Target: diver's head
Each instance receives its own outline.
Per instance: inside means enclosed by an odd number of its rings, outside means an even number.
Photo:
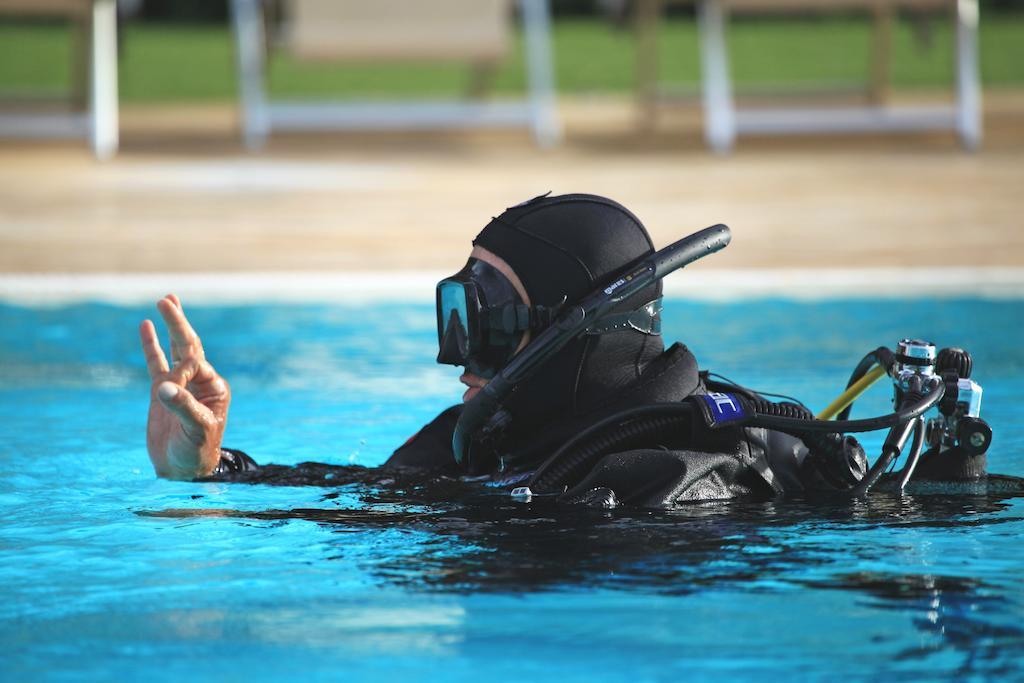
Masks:
[[[502,328],[501,319],[507,306],[530,307],[530,298],[517,274],[503,259],[481,246],[473,246],[468,262],[463,270],[439,284],[437,295],[440,351],[437,362],[466,367],[460,380],[468,387],[462,401],[469,401],[508,361],[530,341],[530,329],[506,331]],[[478,340],[469,351],[469,329],[468,311],[472,310],[475,325],[481,302],[486,302],[486,307],[494,311],[495,324],[487,324],[485,331],[473,328]]]
[[[474,251],[463,270],[438,284],[437,301],[440,352],[438,362],[466,367],[464,382],[477,387],[495,374],[568,304],[576,303],[605,281],[641,257],[653,252],[652,240],[639,220],[623,206],[609,199],[592,195],[541,196],[510,208],[491,221],[474,240]],[[660,297],[660,281],[617,305],[614,314],[631,313],[629,322],[621,314],[616,324],[603,326],[567,345],[515,391],[507,406],[518,426],[535,425],[552,418],[587,411],[636,378],[646,364],[663,350],[655,306],[647,306]],[[645,312],[650,320],[643,324]]]

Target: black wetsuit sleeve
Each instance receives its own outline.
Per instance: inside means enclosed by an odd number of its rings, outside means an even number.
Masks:
[[[221,448],[220,461],[210,476],[213,476],[243,472],[250,472],[258,470],[259,466],[252,457],[242,451],[235,449]]]
[[[455,405],[444,411],[409,439],[390,456],[383,466],[434,470],[454,469],[456,465],[452,449],[452,439],[456,423],[462,410],[462,405]]]
[[[248,454],[240,450],[222,447],[220,461],[212,473],[200,480],[225,480],[255,483],[308,485],[312,484],[335,485],[350,481],[374,480],[374,476],[370,473],[375,469],[353,466],[339,466],[316,463],[302,463],[296,466],[267,465],[261,466]],[[436,472],[449,469],[454,470],[456,466],[451,448],[452,435],[462,407],[458,405],[446,410],[425,426],[392,454],[383,467]]]

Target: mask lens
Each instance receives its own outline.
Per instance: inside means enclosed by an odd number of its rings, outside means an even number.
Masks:
[[[471,334],[468,309],[469,305],[467,287],[465,283],[454,280],[448,280],[440,282],[437,289],[437,310],[438,338],[440,350],[438,362],[447,364],[460,365],[464,364],[470,354]]]
[[[466,291],[462,283],[447,280],[439,285],[439,336],[443,338],[445,329],[452,317],[452,312],[455,312],[459,322],[466,331],[469,327],[467,309]]]

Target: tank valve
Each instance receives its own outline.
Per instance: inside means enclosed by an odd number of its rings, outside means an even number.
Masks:
[[[924,377],[929,377],[935,374],[936,351],[934,343],[917,339],[901,339],[898,344],[895,356],[896,360],[893,376],[900,388],[905,391],[907,390],[907,381],[914,375],[920,375]]]
[[[951,347],[941,349],[937,356],[935,365],[937,374],[941,374],[951,370],[956,371],[958,378],[963,379],[969,379],[973,368],[973,361],[969,353],[965,350],[961,348]]]

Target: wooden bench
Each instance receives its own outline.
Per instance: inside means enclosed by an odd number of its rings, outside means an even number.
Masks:
[[[474,98],[464,101],[409,101],[285,102],[269,100],[265,87],[266,29],[261,0],[232,0],[238,59],[244,141],[250,148],[259,148],[274,130],[375,129],[423,129],[529,125],[539,145],[555,144],[561,134],[557,117],[551,54],[548,0],[518,0],[525,30],[528,94],[526,102],[489,102]],[[300,59],[351,62],[404,62],[441,61],[471,64],[477,86],[509,52],[511,7],[509,0],[329,0],[289,0],[285,5],[287,20],[282,33],[284,47]]]
[[[70,19],[75,29],[72,102],[80,107],[87,100],[86,112],[53,113],[35,112],[30,113],[0,112],[0,137],[84,137],[89,138],[94,154],[103,160],[115,154],[119,144],[116,0],[0,0],[0,16],[57,17]],[[88,97],[84,94],[83,82],[89,82]]]
[[[980,75],[978,57],[978,0],[682,0],[698,6],[702,75],[701,83],[705,120],[705,137],[710,147],[719,152],[729,151],[740,134],[775,134],[876,132],[944,129],[955,130],[966,149],[977,149],[982,139]],[[872,59],[866,106],[835,108],[774,108],[740,109],[736,106],[729,65],[726,32],[729,15],[741,13],[761,14],[831,12],[852,10],[870,13],[874,23]],[[945,11],[953,16],[956,28],[956,98],[952,106],[893,107],[887,104],[892,20],[898,10]],[[648,118],[655,99],[654,72],[655,27],[665,4],[679,0],[636,0],[640,52],[638,82],[642,111],[646,109]]]

